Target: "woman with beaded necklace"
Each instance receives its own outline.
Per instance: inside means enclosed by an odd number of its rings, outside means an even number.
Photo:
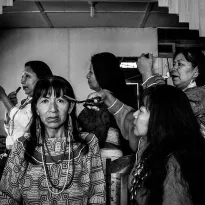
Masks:
[[[129,184],[131,200],[131,204],[136,205],[205,205],[204,195],[205,191],[205,141],[200,130],[200,126],[190,104],[189,100],[186,95],[181,89],[168,85],[153,85],[145,90],[140,109],[135,111],[130,107],[117,100],[109,91],[103,90],[89,95],[89,98],[100,96],[108,107],[112,107],[109,111],[114,114],[118,125],[123,133],[128,139],[133,151],[137,146],[136,155],[136,163],[131,172],[129,179]]]
[[[98,141],[94,134],[86,133],[78,133],[75,111],[75,102],[68,99],[75,99],[74,93],[72,88],[68,81],[58,76],[54,76],[38,81],[35,87],[33,97],[31,103],[31,108],[33,116],[33,120],[30,129],[30,133],[21,137],[16,141],[6,164],[0,184],[0,204],[63,204],[105,204],[105,183],[101,159],[99,150]]]

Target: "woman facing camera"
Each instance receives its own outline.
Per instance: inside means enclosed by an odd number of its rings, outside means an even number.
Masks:
[[[205,190],[204,186],[205,182],[205,140],[202,135],[200,130],[200,126],[190,104],[189,100],[186,95],[181,89],[167,85],[158,85],[150,87],[145,90],[140,109],[136,111],[121,102],[111,95],[109,91],[104,90],[91,94],[90,98],[100,96],[108,107],[112,105],[111,114],[118,112],[115,116],[118,125],[128,139],[132,148],[136,150],[136,162],[129,179],[129,183],[131,200],[131,204],[142,205],[180,205],[202,205],[205,203],[204,194]]]
[[[77,127],[74,102],[69,100],[75,98],[73,90],[69,82],[62,77],[54,76],[37,81],[32,97],[31,107],[33,118],[30,128],[30,134],[26,134],[18,139],[15,143],[7,161],[0,184],[0,198],[1,204],[60,204],[105,204],[105,183],[98,143],[98,141],[94,134],[85,133],[79,134]]]

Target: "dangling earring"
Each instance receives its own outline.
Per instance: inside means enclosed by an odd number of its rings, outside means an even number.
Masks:
[[[40,144],[41,138],[41,129],[40,120],[38,116],[36,119],[36,134],[37,140],[37,144]]]
[[[68,132],[70,133],[74,132],[73,131],[72,119],[69,113],[68,116]]]

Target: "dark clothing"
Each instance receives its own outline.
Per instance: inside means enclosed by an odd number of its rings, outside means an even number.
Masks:
[[[97,137],[99,141],[100,148],[108,148],[121,149],[124,155],[130,154],[131,152],[129,146],[128,141],[124,140],[116,123],[115,119],[113,115],[109,113],[106,106],[104,104],[100,107],[99,111],[92,110],[85,107],[80,114],[79,113],[78,120],[79,124],[82,129],[83,132],[90,132],[94,133]],[[108,142],[106,142],[107,137],[108,135],[108,131],[110,127],[117,129],[119,132],[119,144]]]

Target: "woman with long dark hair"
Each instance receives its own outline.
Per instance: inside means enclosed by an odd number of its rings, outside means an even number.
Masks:
[[[114,160],[125,155],[132,153],[129,147],[128,141],[123,138],[119,128],[118,127],[113,116],[108,112],[106,105],[102,103],[103,104],[99,105],[100,110],[98,111],[88,109],[86,105],[78,117],[78,121],[80,126],[83,131],[95,133],[99,141],[99,145],[101,149],[101,154],[103,162],[105,168],[106,159],[109,158],[112,160]],[[97,91],[104,89],[110,90],[115,97],[119,99],[123,102],[129,104],[128,94],[123,72],[120,67],[120,63],[118,59],[114,54],[107,52],[103,52],[95,54],[91,58],[91,62],[87,78],[90,89]],[[112,184],[112,204],[118,204],[119,198],[119,194],[118,192],[120,184],[119,174],[112,174],[111,178]]]
[[[98,91],[102,89],[106,89],[112,92],[113,95],[124,103],[129,104],[129,99],[127,95],[127,89],[124,77],[123,72],[120,67],[120,62],[114,54],[107,52],[101,52],[103,53],[98,53],[92,56],[89,71],[87,75],[88,84],[91,90]],[[113,116],[108,112],[107,107],[103,104],[101,104],[100,109],[97,113],[95,110],[86,109],[88,108],[86,106],[79,115],[78,118],[79,123],[82,129],[83,130],[95,133],[99,140],[100,149],[101,148],[111,149],[119,152],[119,156],[122,156],[122,150],[125,155],[130,153],[129,146],[125,146],[128,144],[123,138],[115,121]]]
[[[205,203],[204,194],[205,190],[204,186],[205,182],[205,140],[202,135],[200,130],[200,126],[190,104],[189,100],[186,95],[181,89],[167,85],[157,85],[147,88],[144,92],[141,108],[135,112],[131,107],[125,105],[114,97],[113,97],[109,91],[103,90],[92,94],[88,97],[93,97],[100,96],[107,106],[112,106],[111,113],[114,114],[118,125],[128,139],[133,150],[137,147],[136,152],[136,162],[129,178],[129,184],[131,200],[131,204],[148,205],[176,205],[201,205]]]
[[[63,78],[58,76],[54,76],[37,81],[31,103],[31,108],[33,116],[29,134],[25,134],[16,141],[7,161],[0,184],[0,204],[80,204],[84,205],[91,204],[105,204],[105,183],[101,159],[100,156],[98,141],[94,134],[88,133],[79,133],[78,130],[75,112],[75,98],[73,90],[69,82]]]
[[[15,140],[22,136],[24,133],[28,131],[30,122],[31,122],[32,117],[31,110],[31,101],[35,85],[38,80],[53,75],[51,70],[47,64],[45,62],[41,61],[29,61],[25,63],[23,73],[21,79],[21,81],[22,87],[27,97],[23,100],[22,101],[20,106],[17,106],[18,101],[17,97],[17,93],[16,91],[12,92],[7,96],[3,88],[0,85],[0,100],[3,104],[5,106],[6,112],[5,118],[4,121],[4,127],[7,134],[6,141],[6,146],[8,150],[10,150],[14,144]]]

